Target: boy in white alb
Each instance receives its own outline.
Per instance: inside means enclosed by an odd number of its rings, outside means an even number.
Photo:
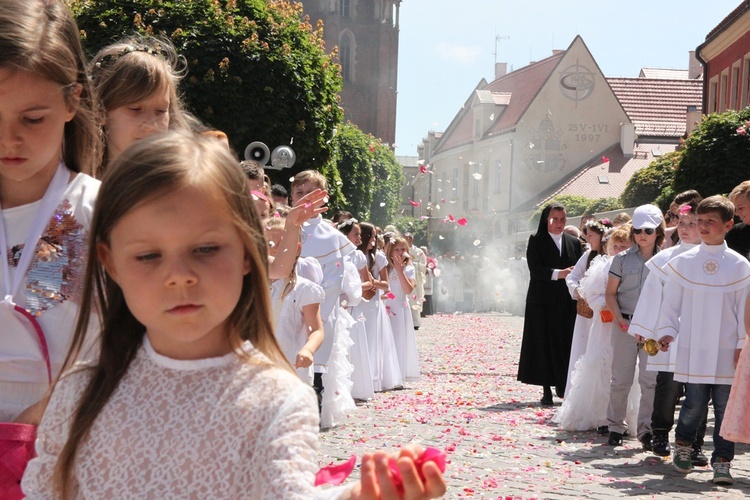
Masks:
[[[675,209],[679,220],[676,229],[679,239],[679,244],[663,250],[647,261],[645,265],[650,271],[646,279],[627,333],[634,334],[638,342],[658,338],[656,331],[663,297],[663,288],[668,276],[664,268],[671,259],[701,244],[700,234],[697,225],[696,209],[701,200],[699,197]],[[674,356],[676,352],[676,344],[667,352],[660,352],[648,358],[646,371],[657,372],[656,384],[651,422],[652,434],[652,450],[655,455],[667,457],[671,455],[669,440],[669,434],[674,425],[676,404],[684,390],[684,383],[674,381]],[[704,416],[693,445],[692,462],[694,466],[704,466],[708,464],[708,459],[702,451],[702,447],[706,430],[707,405],[704,409]]]
[[[325,340],[314,355],[314,386],[322,405],[324,399],[335,398],[332,402],[335,407],[333,415],[323,412],[321,416],[321,428],[333,427],[345,411],[356,408],[350,393],[351,380],[348,387],[343,387],[347,382],[342,373],[331,373],[335,369],[349,364],[346,355],[347,345],[344,349],[343,359],[333,360],[332,355],[337,337],[348,336],[348,323],[339,302],[343,284],[345,257],[355,251],[356,247],[339,231],[319,215],[308,220],[302,227],[303,235],[301,256],[317,258],[323,272],[323,281],[321,285],[325,292],[325,298],[320,308],[320,314],[324,321]],[[291,188],[293,205],[307,194],[317,189],[327,189],[326,180],[320,172],[312,170],[306,170],[295,175]],[[340,387],[329,387],[328,395],[323,393],[325,388],[324,373],[326,379],[342,384]],[[343,372],[350,371],[344,367]]]
[[[713,439],[714,449],[711,460],[714,473],[713,480],[714,484],[733,484],[730,472],[731,461],[734,457],[734,444],[720,436],[724,412],[729,395],[736,365],[745,337],[743,315],[747,287],[750,283],[750,263],[739,254],[728,248],[724,240],[726,232],[733,226],[734,207],[730,201],[720,196],[712,196],[702,201],[697,207],[698,225],[702,241],[701,245],[673,258],[664,269],[668,273],[657,331],[662,350],[666,350],[674,339],[679,339],[674,357],[674,380],[686,383],[685,395],[675,432],[675,449],[673,464],[676,470],[685,473],[692,471],[691,453],[704,408],[710,398],[713,402],[715,419]]]

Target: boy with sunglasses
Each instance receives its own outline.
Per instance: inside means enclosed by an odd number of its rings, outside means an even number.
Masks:
[[[651,419],[656,381],[656,372],[646,370],[647,354],[641,349],[634,336],[628,333],[630,322],[649,271],[645,264],[657,252],[664,238],[664,224],[661,211],[655,205],[643,205],[634,210],[630,234],[630,239],[634,244],[631,248],[613,257],[605,293],[605,300],[615,319],[612,326],[611,337],[614,354],[612,364],[612,376],[610,384],[610,399],[607,415],[609,434],[608,444],[613,447],[622,445],[624,435],[628,428],[626,421],[627,404],[637,364],[639,368],[638,379],[641,391],[637,421],[637,436],[644,449],[650,451],[652,448]]]
[[[743,256],[728,248],[724,237],[733,225],[734,205],[722,196],[713,196],[703,200],[697,207],[697,221],[702,244],[670,260],[664,269],[668,275],[657,329],[662,350],[667,350],[671,342],[679,338],[674,354],[674,380],[685,383],[685,399],[681,408],[675,433],[675,449],[672,466],[679,472],[686,473],[692,471],[691,454],[703,413],[710,398],[713,402],[715,421],[713,439],[714,449],[711,460],[714,484],[733,484],[733,479],[730,472],[731,461],[734,457],[734,444],[720,436],[722,422],[734,375],[735,368],[745,337],[743,314],[747,287],[750,283],[750,264]]]

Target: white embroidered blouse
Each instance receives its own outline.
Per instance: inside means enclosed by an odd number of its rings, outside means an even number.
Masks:
[[[269,364],[267,359],[248,343],[244,344],[251,361],[245,361],[233,353],[222,357],[190,361],[169,359],[155,352],[146,338],[120,385],[95,421],[89,437],[79,448],[73,471],[74,498],[220,498],[287,499],[336,498],[342,488],[324,490],[313,487],[317,464],[319,418],[315,393],[294,374]],[[51,480],[56,460],[69,433],[72,414],[92,372],[80,364],[63,377],[56,387],[38,432],[36,447],[39,456],[29,463],[21,488],[29,499],[52,498]]]

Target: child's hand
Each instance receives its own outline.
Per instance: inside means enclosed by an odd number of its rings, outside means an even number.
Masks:
[[[400,450],[396,463],[401,474],[401,493],[398,485],[389,468],[389,457],[386,453],[381,451],[363,456],[361,470],[361,482],[351,491],[350,498],[363,499],[402,499],[417,500],[435,498],[445,495],[446,485],[439,467],[433,462],[426,462],[422,467],[423,482],[415,466],[415,461],[422,453],[422,449],[417,445],[407,445]]]
[[[622,318],[618,320],[617,319],[617,324],[620,329],[625,332],[627,332],[629,327],[629,322]]]
[[[313,361],[313,355],[308,349],[304,348],[299,351],[296,357],[294,365],[295,368],[306,368],[312,365]]]
[[[640,343],[645,341],[645,338],[643,336],[636,334],[634,334],[636,342]]]
[[[328,208],[323,206],[327,201],[327,191],[316,189],[316,190],[302,197],[288,213],[286,219],[286,223],[298,227],[302,226],[304,222],[328,210]]]
[[[675,339],[671,336],[667,335],[668,336],[664,336],[659,339],[660,350],[663,352],[667,352],[669,348],[670,343]]]

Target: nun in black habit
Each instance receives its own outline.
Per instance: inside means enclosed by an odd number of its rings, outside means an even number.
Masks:
[[[565,279],[582,254],[582,247],[578,239],[562,231],[567,223],[565,207],[554,202],[544,208],[537,232],[529,237],[526,256],[530,274],[530,280],[526,300],[524,327],[517,379],[523,383],[544,386],[541,403],[548,406],[553,404],[551,386],[555,386],[558,397],[564,395],[573,332],[576,316],[576,302],[572,299],[566,286]]]

